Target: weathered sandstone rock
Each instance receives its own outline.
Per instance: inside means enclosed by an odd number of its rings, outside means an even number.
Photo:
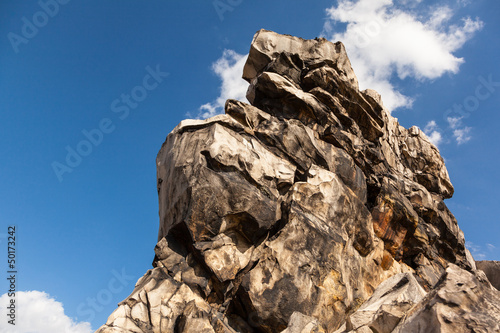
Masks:
[[[360,91],[344,47],[340,42],[333,44],[324,39],[308,40],[261,30],[254,37],[243,75],[250,83],[248,98],[252,105],[233,100],[226,101],[225,113],[206,120],[184,120],[170,133],[157,156],[157,171],[160,225],[152,270],[139,280],[133,293],[121,303],[98,332],[416,332],[471,332],[497,329],[499,292],[490,285],[485,275],[476,269],[456,220],[442,200],[453,196],[453,187],[439,151],[418,127],[404,128],[384,108],[380,95],[371,90]]]

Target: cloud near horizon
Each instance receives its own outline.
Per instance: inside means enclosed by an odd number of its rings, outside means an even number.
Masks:
[[[361,89],[371,88],[381,93],[385,105],[390,111],[402,107],[411,108],[413,99],[402,94],[394,83],[396,75],[400,80],[410,77],[419,81],[436,79],[446,73],[457,73],[464,59],[456,57],[453,53],[462,47],[484,24],[478,19],[463,18],[459,24],[450,23],[455,11],[447,6],[434,6],[420,11],[416,9],[421,1],[406,1],[406,5],[396,6],[392,0],[339,0],[337,5],[326,10],[328,19],[325,23],[323,35],[333,41],[341,40],[345,45],[350,59],[359,81]],[[334,28],[338,22],[346,24],[344,32],[334,32]]]
[[[45,292],[37,291],[16,292],[16,326],[11,326],[4,317],[0,322],[0,333],[16,332],[17,333],[52,333],[56,332],[61,333],[89,333],[93,332],[90,323],[86,322],[77,322],[65,315],[64,311],[63,304],[57,301]],[[0,298],[0,305],[2,309],[6,309],[10,301],[10,299],[7,294],[3,294]]]

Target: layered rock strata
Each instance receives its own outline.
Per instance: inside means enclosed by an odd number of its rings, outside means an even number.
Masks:
[[[247,97],[251,104],[230,100],[226,102],[225,113],[206,120],[184,120],[169,134],[157,157],[157,171],[160,225],[153,266],[137,283],[135,289],[97,332],[401,332],[496,332],[500,321],[500,292],[491,286],[485,274],[477,270],[456,220],[443,201],[453,195],[453,187],[439,151],[418,127],[406,129],[384,108],[380,95],[372,90],[361,91],[343,45],[322,39],[308,40],[261,30],[254,36],[243,76],[250,84]]]

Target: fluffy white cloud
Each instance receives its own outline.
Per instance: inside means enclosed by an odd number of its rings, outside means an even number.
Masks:
[[[462,117],[448,117],[447,120],[449,126],[452,130],[453,132],[453,136],[457,142],[458,145],[460,145],[467,142],[471,139],[471,137],[470,133],[472,128],[471,127],[463,126],[462,121]]]
[[[323,34],[332,41],[340,40],[345,44],[347,51],[359,80],[361,89],[370,88],[380,91],[387,109],[393,110],[399,107],[411,107],[413,99],[399,92],[394,83],[394,74],[403,79],[410,77],[418,80],[435,79],[446,73],[456,73],[464,60],[452,55],[484,25],[479,19],[463,18],[460,25],[449,23],[455,11],[446,6],[428,8],[426,13],[411,8],[418,6],[420,1],[405,1],[403,6],[396,6],[392,0],[339,0],[338,5],[327,9],[328,20],[325,24]],[[347,24],[344,32],[334,32],[334,25],[337,21]]]
[[[463,127],[465,128],[456,129],[453,131],[453,135],[459,145],[460,145],[467,142],[471,139],[470,133],[471,129],[470,127]]]
[[[424,129],[424,133],[428,136],[429,139],[437,148],[439,145],[442,141],[442,135],[439,129],[439,128],[434,120],[428,122]]]
[[[24,292],[16,292],[16,325],[13,326],[7,322],[6,318],[2,318],[0,322],[0,333],[31,333],[35,332],[40,333],[89,333],[93,332],[90,323],[86,322],[76,322],[64,314],[64,309],[62,303],[58,302],[49,296],[47,293],[38,291],[28,291]],[[10,299],[6,293],[0,297],[0,307],[4,310],[8,306]]]
[[[246,92],[248,88],[248,83],[242,79],[243,68],[247,58],[247,55],[241,55],[232,50],[224,50],[223,55],[212,65],[212,69],[219,77],[221,81],[220,95],[215,101],[202,105],[199,110],[198,118],[207,118],[223,112],[224,106],[227,99],[235,99],[243,101],[246,101]]]
[[[462,117],[448,117],[447,120],[448,123],[450,128],[454,129],[458,128],[461,124]]]

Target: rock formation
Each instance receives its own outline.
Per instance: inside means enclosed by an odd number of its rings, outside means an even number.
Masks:
[[[308,40],[261,30],[254,37],[243,75],[250,84],[247,97],[251,105],[234,100],[227,100],[224,114],[204,120],[183,120],[168,136],[157,157],[157,171],[160,225],[153,266],[137,283],[131,295],[119,304],[99,333],[124,332],[287,332],[498,332],[500,319],[500,292],[492,287],[484,273],[476,269],[474,260],[466,248],[462,231],[443,200],[453,195],[453,187],[439,151],[417,127],[406,129],[384,108],[380,95],[372,90],[360,91],[343,44],[322,39]]]
[[[500,261],[476,261],[476,267],[481,270],[485,273],[492,286],[499,290],[500,290]]]

